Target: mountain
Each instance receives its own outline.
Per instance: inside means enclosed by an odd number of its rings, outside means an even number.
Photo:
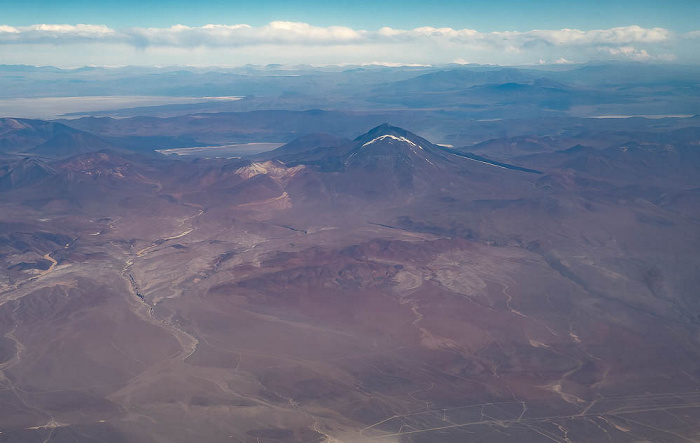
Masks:
[[[535,79],[529,74],[514,68],[502,68],[504,69],[484,70],[458,69],[436,72],[422,75],[409,79],[381,85],[373,92],[382,94],[439,92],[460,91],[478,85],[511,83],[531,81]]]
[[[569,82],[582,83],[597,85],[618,86],[643,85],[647,87],[659,85],[667,88],[671,86],[697,87],[697,80],[700,70],[696,65],[677,65],[655,64],[639,62],[613,62],[599,63],[593,62],[578,66],[570,70],[558,72],[550,72],[546,75],[554,78],[565,79]]]
[[[178,177],[176,183],[166,181],[171,189],[174,188],[179,200],[190,204],[215,207],[223,203],[255,209],[256,204],[274,200],[285,195],[287,186],[299,171],[303,170],[305,166],[293,166],[287,165],[277,160],[254,161],[242,159],[216,159],[180,163],[176,168],[167,173]]]
[[[39,159],[31,158],[24,158],[20,160],[5,164],[0,164],[0,191],[6,191],[26,186],[43,180],[56,174],[55,169]]]
[[[302,162],[308,163],[313,161],[326,155],[332,151],[339,155],[352,146],[352,141],[346,138],[338,137],[323,133],[315,133],[300,137],[274,150],[252,157],[256,160],[276,159],[285,163],[296,164]]]
[[[405,165],[413,167],[423,167],[444,168],[454,166],[483,168],[485,164],[487,171],[494,167],[529,172],[538,172],[534,170],[527,170],[514,165],[492,160],[485,157],[435,144],[404,129],[387,124],[383,124],[354,139],[355,147],[346,154],[343,163],[346,169],[388,170]]]
[[[344,155],[342,161],[345,172],[372,172],[376,171],[382,174],[395,173],[399,175],[412,176],[414,171],[428,169],[432,172],[444,168],[453,166],[462,161],[459,157],[452,154],[444,148],[436,145],[404,129],[387,124],[383,124],[372,129],[354,140],[354,148]]]
[[[551,152],[561,148],[561,142],[550,136],[517,136],[513,137],[504,137],[485,141],[472,146],[459,149],[497,158],[504,159],[537,153]]]
[[[637,182],[643,180],[685,181],[689,183],[693,181],[693,176],[700,171],[700,149],[692,144],[680,143],[658,143],[646,141],[642,143],[632,141],[613,145],[602,149],[598,149],[588,146],[577,145],[567,149],[545,154],[537,154],[518,157],[517,161],[526,164],[542,164],[549,168],[568,169],[579,173],[615,181]]]
[[[154,169],[150,168],[146,162],[142,160],[137,156],[130,158],[120,153],[109,151],[101,151],[97,152],[90,152],[74,156],[54,163],[54,167],[59,171],[62,171],[75,177],[90,177],[94,179],[114,179],[127,181],[133,183],[153,174]]]
[[[500,105],[512,105],[533,107],[545,110],[565,110],[575,103],[585,102],[587,96],[585,92],[573,91],[568,88],[554,87],[547,83],[539,80],[534,82],[513,82],[477,85],[471,87],[458,93],[460,98],[468,103],[492,103]]]
[[[59,123],[40,120],[5,118],[0,118],[0,154],[6,154],[15,155],[24,153],[47,158],[66,158],[78,154],[106,149],[119,149],[97,136]]]
[[[476,109],[487,104],[514,105],[541,110],[567,110],[572,104],[589,101],[596,96],[587,91],[577,90],[564,83],[512,68],[503,69],[483,70],[463,69],[437,72],[426,74],[410,79],[380,85],[372,91],[373,96],[368,100],[379,103],[393,103],[406,105],[410,107],[436,107],[455,106],[467,109]]]
[[[353,176],[349,184],[358,185],[374,195],[385,197],[395,194],[408,193],[415,189],[417,176],[437,174],[440,168],[448,165],[450,161],[436,151],[431,143],[403,129],[384,124],[371,130],[367,133],[355,139],[355,147],[342,157],[342,163],[344,172]]]
[[[6,118],[0,118],[0,153],[9,154],[13,154],[21,152],[25,152],[37,146],[62,133],[76,133],[76,130],[60,123],[54,123],[41,120]]]
[[[344,140],[334,140],[340,145],[335,147],[324,147],[328,139],[307,139],[292,146],[304,146],[288,165],[305,165],[319,172],[318,178],[325,184],[325,188],[341,195],[349,195],[363,199],[378,200],[413,198],[414,193],[422,194],[455,188],[458,182],[470,180],[473,189],[477,189],[480,181],[488,181],[492,175],[509,175],[515,172],[536,172],[503,163],[493,161],[477,155],[456,151],[433,143],[404,129],[386,124],[382,124],[359,136],[351,142]],[[274,159],[288,162],[287,146],[271,153],[284,151]]]
[[[72,131],[70,132],[62,132],[56,135],[45,142],[29,150],[31,154],[49,158],[65,158],[84,153],[93,152],[103,150],[111,150],[122,151],[122,149],[117,147],[94,135],[80,131]]]

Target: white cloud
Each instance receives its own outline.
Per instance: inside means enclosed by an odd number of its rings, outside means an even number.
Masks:
[[[109,42],[129,43],[139,46],[163,46],[186,47],[209,46],[213,47],[269,44],[282,45],[300,44],[311,45],[340,45],[420,41],[460,44],[483,47],[498,47],[519,50],[538,45],[556,46],[617,45],[664,42],[671,38],[671,32],[662,28],[647,29],[637,26],[585,31],[573,29],[500,32],[483,33],[472,29],[462,29],[423,27],[407,30],[384,27],[376,31],[358,30],[341,26],[320,27],[298,22],[275,21],[263,26],[255,27],[244,24],[229,25],[211,24],[199,27],[176,25],[166,28],[131,28],[115,30],[102,25],[79,25],[44,24],[22,27],[0,26],[0,44],[41,43],[51,42],[57,44],[68,42],[101,40]]]
[[[490,32],[486,33],[470,29],[423,27],[403,30],[386,27],[375,30],[358,30],[342,26],[319,27],[304,23],[285,21],[275,21],[263,26],[210,24],[198,27],[179,25],[163,28],[138,28],[114,29],[101,25],[80,24],[76,25],[44,24],[20,27],[0,25],[0,47],[5,47],[3,54],[12,53],[10,47],[20,45],[39,47],[62,46],[67,53],[70,46],[113,45],[120,48],[129,47],[142,51],[148,48],[161,54],[171,54],[194,51],[206,59],[206,53],[215,54],[221,49],[249,53],[245,48],[262,48],[270,57],[269,62],[277,62],[273,57],[284,58],[291,53],[302,54],[301,62],[319,62],[318,54],[333,54],[334,61],[345,54],[350,62],[368,62],[393,54],[395,59],[387,62],[404,64],[447,62],[457,59],[467,59],[479,63],[535,63],[539,60],[589,60],[604,55],[609,58],[644,60],[668,60],[679,43],[700,37],[700,30],[679,35],[665,29],[630,26],[599,30],[581,30],[573,29]],[[325,46],[333,51],[321,50]]]
[[[276,21],[260,27],[252,27],[246,24],[228,25],[211,24],[200,27],[190,27],[182,25],[177,25],[167,28],[131,28],[120,31],[120,40],[137,46],[208,47],[230,47],[264,45],[264,44],[287,45],[301,44],[308,45],[353,44],[362,42],[365,31],[356,31],[350,28],[337,26],[325,27],[317,27],[304,23]]]
[[[2,33],[13,34],[20,33],[20,32],[17,28],[10,26],[4,25],[0,25],[0,35],[4,34]]]
[[[640,58],[647,59],[650,57],[646,50],[640,50],[632,46],[624,46],[620,47],[605,48],[603,49],[612,55],[621,55],[632,58]]]
[[[618,57],[636,61],[648,61],[652,60],[663,61],[674,61],[676,57],[672,54],[664,54],[652,55],[645,49],[639,48],[632,46],[620,46],[618,47],[609,47],[599,48],[603,51],[613,56],[618,56]]]
[[[91,41],[115,41],[119,39],[120,33],[103,25],[97,25],[79,24],[75,25],[55,24],[38,24],[24,27],[16,27],[0,25],[0,44],[59,44],[79,43]]]
[[[574,29],[548,30],[541,31],[537,30],[521,33],[522,37],[527,40],[542,42],[556,46],[571,45],[588,45],[592,44],[607,45],[611,44],[616,45],[632,43],[657,43],[665,41],[669,39],[671,32],[662,28],[655,28],[647,29],[636,26],[627,26],[601,30],[582,31]]]

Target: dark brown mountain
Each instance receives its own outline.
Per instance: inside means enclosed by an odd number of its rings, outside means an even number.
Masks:
[[[77,131],[75,132],[62,132],[56,135],[45,142],[29,150],[31,154],[46,158],[66,158],[80,154],[105,150],[125,151],[117,147],[92,134]]]
[[[0,123],[0,154],[30,154],[34,156],[51,159],[71,157],[78,154],[106,149],[121,150],[113,145],[98,137],[89,133],[72,128],[62,124],[40,120],[1,118]]]
[[[78,131],[59,123],[54,123],[41,120],[20,119],[10,118],[0,118],[0,152],[5,153],[12,153],[25,152],[33,148],[62,133],[76,133]]]
[[[279,148],[253,157],[255,160],[262,160],[275,159],[290,164],[298,164],[302,162],[309,163],[327,156],[332,152],[339,156],[352,147],[352,143],[349,139],[337,137],[328,134],[318,133],[303,136],[292,141]]]
[[[46,179],[56,174],[56,171],[46,163],[36,158],[24,158],[19,160],[6,163],[0,165],[0,191],[6,191],[29,185]]]
[[[494,139],[479,143],[473,146],[462,148],[464,150],[484,155],[502,159],[506,159],[536,153],[551,152],[562,148],[561,142],[549,136],[538,137],[536,136],[519,136]]]

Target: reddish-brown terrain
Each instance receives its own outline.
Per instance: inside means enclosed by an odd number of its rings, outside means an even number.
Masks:
[[[563,149],[550,140],[530,140],[520,156],[507,141],[491,142],[504,151],[500,161],[437,145],[399,128],[382,125],[352,141],[328,136],[311,136],[261,156],[259,160],[223,159],[172,160],[105,150],[52,161],[18,157],[2,161],[0,172],[0,441],[210,442],[501,442],[542,441],[571,442],[698,441],[700,437],[700,260],[700,190],[698,147],[685,142]]]

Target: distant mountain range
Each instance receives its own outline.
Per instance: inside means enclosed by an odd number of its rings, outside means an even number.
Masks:
[[[315,109],[338,112],[368,111],[385,113],[377,121],[392,121],[409,126],[387,115],[398,110],[417,114],[438,110],[461,114],[466,119],[520,118],[524,115],[541,118],[610,115],[684,115],[698,113],[698,67],[668,64],[610,62],[602,63],[508,67],[468,65],[455,65],[411,67],[353,66],[341,67],[277,66],[222,68],[167,67],[163,68],[88,68],[63,70],[48,67],[0,66],[0,91],[0,114],[7,116],[45,117],[53,112],[54,117],[110,116],[125,117],[146,116],[171,117],[184,115],[281,110],[300,112]],[[158,102],[148,98],[170,98],[179,100]],[[75,108],[75,97],[79,97],[80,106]],[[335,128],[325,131],[339,134]],[[111,104],[110,99],[118,101],[119,105]]]

